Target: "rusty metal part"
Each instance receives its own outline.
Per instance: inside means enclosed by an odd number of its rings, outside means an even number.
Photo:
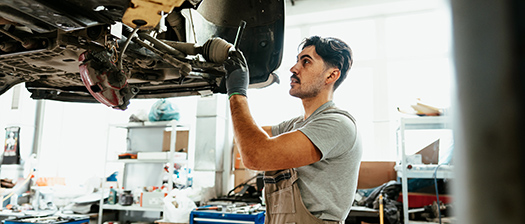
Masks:
[[[179,7],[186,1],[184,0],[131,0],[130,4],[131,6],[127,9],[122,18],[122,22],[127,25],[133,28],[139,25],[141,30],[146,30],[155,28],[159,22],[162,17],[162,11],[166,14],[170,13],[175,7]]]
[[[180,51],[170,46],[163,42],[162,42],[146,33],[140,32],[139,31],[138,35],[141,39],[145,39],[152,43],[154,47],[171,55],[176,57],[177,58],[182,59],[186,57],[186,55]]]
[[[132,87],[128,85],[126,75],[120,70],[119,70],[115,64],[111,62],[109,53],[105,51],[95,52],[87,51],[80,55],[79,60],[81,64],[79,67],[80,71],[80,75],[83,83],[93,97],[98,101],[110,107],[117,109],[125,110],[129,104],[129,100],[138,93],[138,88]]]
[[[0,25],[5,25],[9,24],[16,25],[20,25],[17,23],[15,23],[11,21],[4,18],[0,17]]]
[[[173,41],[166,41],[160,42],[169,47],[177,50],[177,52],[181,52],[187,55],[194,55],[201,54],[205,58],[207,62],[218,63],[223,63],[228,57],[228,53],[232,45],[223,39],[215,37],[217,38],[212,38],[207,41],[203,46],[196,46],[196,44]]]
[[[0,50],[7,53],[16,51],[18,47],[18,46],[17,42],[13,41],[6,41],[1,43],[0,44]]]
[[[1,28],[0,27],[0,32],[8,36],[14,40],[16,40],[18,42],[23,43],[24,41],[20,38],[3,29]]]
[[[185,21],[183,16],[180,11],[176,12],[173,12],[169,14],[166,18],[166,20],[170,26],[171,26],[175,33],[177,37],[177,40],[180,41],[185,42],[186,40],[185,25]]]
[[[188,64],[181,61],[167,53],[161,51],[139,39],[136,37],[132,37],[134,42],[144,47],[158,55],[165,61],[173,66],[179,70],[180,75],[184,77],[188,75],[191,70],[191,65]]]
[[[202,47],[198,46],[197,46],[193,43],[188,43],[184,42],[176,41],[163,40],[162,42],[167,45],[178,50],[187,55],[194,55],[201,54],[202,52]]]

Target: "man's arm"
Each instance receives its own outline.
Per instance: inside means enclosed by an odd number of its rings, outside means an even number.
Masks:
[[[270,126],[263,126],[262,129],[271,137],[273,136],[272,131],[272,127]]]
[[[235,138],[244,164],[247,168],[255,170],[277,170],[298,167],[310,164],[319,161],[321,157],[321,153],[307,137],[301,131],[295,131],[279,135],[275,137],[271,137],[271,128],[261,128],[256,124],[251,115],[246,98],[249,81],[249,73],[247,64],[243,54],[235,48],[229,52],[229,59],[225,61],[225,68],[227,72],[226,79],[226,86],[229,99]]]
[[[322,155],[312,142],[300,131],[294,131],[271,137],[271,127],[260,128],[253,119],[250,113],[246,97],[242,95],[232,95],[230,98],[230,105],[235,138],[239,148],[244,165],[249,169],[258,170],[275,170],[299,167],[319,161]]]

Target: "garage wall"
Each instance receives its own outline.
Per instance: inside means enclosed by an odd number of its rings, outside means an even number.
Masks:
[[[110,152],[119,149],[126,150],[125,131],[109,127],[109,125],[127,123],[129,118],[133,114],[146,116],[152,106],[157,100],[132,100],[129,107],[126,111],[115,110],[100,104],[72,103],[65,103],[46,100],[44,120],[44,127],[39,159],[39,175],[45,177],[65,177],[68,184],[77,185],[89,185],[88,181],[95,180],[102,176],[107,176],[116,170],[109,166],[104,173],[104,161],[105,151],[108,146],[112,148]],[[180,98],[167,99],[179,108],[180,122],[195,127],[196,97],[180,97]],[[189,137],[194,139],[194,133]]]
[[[1,152],[4,150],[5,138],[5,128],[12,126],[20,126],[20,151],[22,160],[26,160],[31,153],[33,145],[34,127],[35,119],[36,101],[30,99],[30,93],[25,89],[24,85],[17,85],[2,95],[0,95],[0,139],[2,147]]]

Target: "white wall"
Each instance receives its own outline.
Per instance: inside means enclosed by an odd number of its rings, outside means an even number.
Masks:
[[[46,101],[45,108],[44,127],[39,158],[39,176],[46,177],[65,177],[68,184],[77,185],[83,185],[88,179],[98,177],[107,176],[116,170],[109,167],[104,172],[104,158],[107,146],[111,147],[108,152],[118,151],[118,147],[122,153],[126,150],[125,132],[119,132],[109,128],[109,124],[127,123],[131,114],[147,115],[156,99],[149,100],[133,100],[126,111],[115,110],[101,104],[67,103],[52,101]],[[195,126],[196,97],[181,97],[168,100],[178,106],[181,116],[179,122]]]
[[[5,139],[5,127],[18,126],[21,128],[19,138],[22,163],[26,160],[31,153],[33,146],[34,125],[35,119],[36,101],[30,99],[30,93],[25,89],[24,85],[18,85],[7,91],[7,92],[0,96],[0,138],[2,142],[2,153],[4,149]]]

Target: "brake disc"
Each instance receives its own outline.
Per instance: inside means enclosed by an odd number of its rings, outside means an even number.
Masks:
[[[81,78],[83,83],[94,98],[101,103],[110,107],[117,109],[125,110],[129,104],[129,100],[135,96],[138,92],[138,88],[129,86],[127,80],[128,79],[122,70],[118,69],[117,65],[112,60],[111,53],[105,50],[96,52],[90,51],[86,51],[79,56],[80,66],[79,66]]]

